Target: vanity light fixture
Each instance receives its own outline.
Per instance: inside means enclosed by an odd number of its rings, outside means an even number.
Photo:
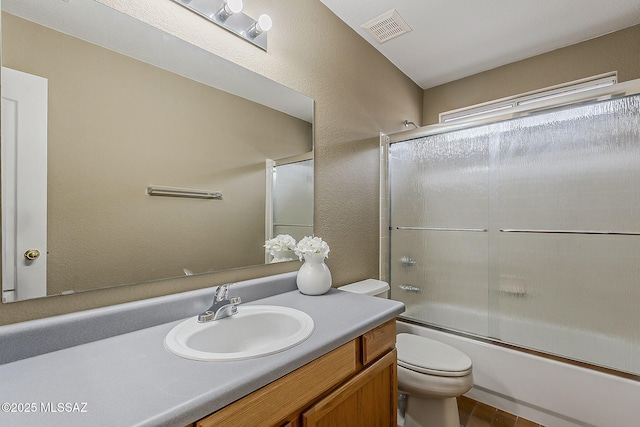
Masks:
[[[267,32],[272,28],[272,20],[268,15],[263,14],[256,20],[242,12],[243,4],[243,0],[172,0],[213,23],[217,24],[241,38],[267,51]]]

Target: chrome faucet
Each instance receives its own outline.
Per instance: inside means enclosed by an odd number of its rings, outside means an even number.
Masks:
[[[229,317],[237,313],[237,306],[241,301],[240,297],[229,297],[229,288],[232,284],[225,284],[219,286],[216,290],[213,302],[210,308],[198,316],[198,322],[202,323],[221,319],[227,317]]]

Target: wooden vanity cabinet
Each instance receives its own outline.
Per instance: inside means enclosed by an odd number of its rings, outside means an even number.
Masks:
[[[392,350],[371,366],[362,371],[308,409],[302,413],[302,425],[306,427],[332,427],[336,426],[363,427],[371,427],[375,426],[386,427],[396,425],[396,350]]]
[[[197,427],[263,426],[268,427],[395,427],[397,407],[397,376],[395,343],[396,331],[394,319],[370,331],[342,346],[195,423]]]

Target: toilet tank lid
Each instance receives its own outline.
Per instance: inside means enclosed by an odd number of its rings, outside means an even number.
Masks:
[[[361,281],[340,287],[338,289],[350,292],[369,295],[375,295],[389,290],[389,286],[386,282],[374,279],[367,279],[362,281]]]

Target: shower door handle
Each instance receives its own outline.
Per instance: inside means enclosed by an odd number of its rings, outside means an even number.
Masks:
[[[410,267],[414,266],[416,263],[415,259],[413,257],[409,256],[403,256],[400,260],[400,261],[403,266]]]
[[[405,284],[406,285],[399,285],[398,288],[405,292],[415,293],[420,294],[422,293],[422,289],[419,287],[414,286]]]

